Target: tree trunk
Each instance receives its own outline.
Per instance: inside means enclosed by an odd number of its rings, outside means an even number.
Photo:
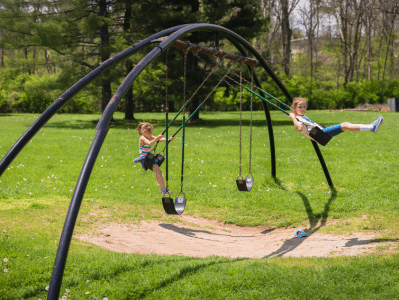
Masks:
[[[341,40],[342,62],[342,67],[344,74],[344,84],[345,86],[348,81],[347,65],[348,47],[348,24],[346,7],[344,7],[343,3],[340,3],[339,12],[340,10],[341,31]]]
[[[109,43],[109,36],[108,25],[109,24],[105,23],[100,27],[101,45],[100,49],[101,61],[102,63],[109,59],[110,55],[109,51],[107,47]],[[109,79],[106,74],[102,81],[102,111],[104,111],[107,105],[111,98],[111,83]],[[106,17],[107,15],[107,0],[99,0],[99,7],[100,11],[98,15]]]
[[[3,69],[4,65],[4,59],[5,53],[4,49],[1,49],[1,54],[0,63],[0,67],[2,67]]]
[[[0,67],[3,68],[4,66],[4,60],[5,52],[3,48],[1,50],[0,63]],[[3,29],[0,29],[0,38],[3,39]]]
[[[281,24],[282,28],[283,52],[282,67],[282,71],[288,76],[290,72],[290,67],[291,45],[290,40],[291,42],[292,31],[290,28],[289,16],[288,5],[289,5],[288,0],[281,0],[282,14],[282,20]]]
[[[135,120],[134,115],[134,104],[133,83],[129,88],[124,96],[126,105],[125,108],[125,120]],[[127,62],[126,65],[126,75],[128,75],[130,71],[131,71],[133,67],[133,63],[129,62]]]
[[[381,79],[380,78],[380,59],[377,59],[377,80]],[[378,52],[378,57],[380,57],[381,50],[383,39],[383,33],[381,33],[381,38],[379,43]]]
[[[368,41],[368,63],[367,68],[368,76],[368,80],[371,81],[371,67],[372,53],[371,36],[371,16],[369,12],[368,23],[367,35]]]
[[[124,97],[126,106],[125,107],[125,120],[134,120],[134,103],[133,86],[133,82],[132,84],[127,91]],[[123,28],[126,35],[128,34],[131,27],[130,21],[131,23],[132,4],[132,0],[125,0],[125,7],[124,24]],[[125,64],[126,70],[126,76],[128,75],[133,68],[133,63],[129,61],[128,60]]]
[[[36,53],[36,49],[34,46],[33,51],[33,67],[32,74],[35,74],[35,65]]]
[[[199,66],[198,65],[198,59],[193,59],[195,60],[188,60],[187,66],[187,70],[191,65],[191,78],[189,79],[193,79],[195,78],[194,74],[199,71],[198,70]],[[194,97],[190,102],[188,106],[190,116],[192,115],[199,105],[200,103],[200,98],[198,97]],[[199,11],[199,1],[197,0],[191,0],[191,13],[194,14]],[[198,32],[194,32],[191,36],[190,41],[192,43],[199,43],[199,37]],[[200,120],[199,115],[199,109],[192,117],[189,122],[192,122]],[[187,87],[189,82],[194,85],[197,83],[194,80],[187,80]],[[186,101],[189,99],[190,95],[186,95]],[[183,105],[185,104],[184,102]]]
[[[49,67],[49,51],[47,50],[44,51],[45,62],[46,72],[49,73],[50,73],[51,69]]]
[[[391,43],[391,39],[393,35],[392,32],[393,34],[394,19],[396,18],[392,17],[391,27],[389,33],[387,45],[384,61],[384,64],[382,76],[382,82],[384,79],[386,70],[387,60],[389,52],[389,48]]]
[[[29,60],[28,59],[28,49],[26,46],[24,49],[25,61]],[[31,73],[29,63],[27,63],[28,74],[31,75]]]

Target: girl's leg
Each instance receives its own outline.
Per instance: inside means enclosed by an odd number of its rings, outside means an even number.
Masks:
[[[352,124],[348,122],[343,122],[345,123],[341,123],[341,129],[344,131],[361,131],[362,129],[365,130],[370,130],[371,128],[372,127],[368,128],[368,126],[372,126],[370,125]]]
[[[158,165],[153,165],[153,170],[156,175],[156,179],[158,183],[161,187],[161,189],[164,189],[165,187],[165,185],[163,177],[162,172],[159,167]]]
[[[382,117],[379,117],[377,120],[370,124],[352,124],[348,122],[345,122],[341,124],[342,131],[348,130],[349,131],[364,131],[369,130],[367,131],[377,132],[379,127],[382,123],[383,119]]]

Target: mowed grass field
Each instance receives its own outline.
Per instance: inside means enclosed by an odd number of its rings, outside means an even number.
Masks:
[[[311,142],[295,130],[290,119],[279,111],[272,111],[277,161],[277,179],[271,178],[270,147],[264,112],[254,112],[252,156],[252,175],[256,179],[251,193],[238,192],[235,181],[239,173],[239,112],[201,112],[203,122],[187,125],[186,132],[184,191],[188,202],[184,213],[244,226],[293,227],[301,226],[309,232],[348,234],[355,232],[372,233],[378,237],[375,242],[391,241],[391,246],[377,247],[374,253],[357,257],[238,259],[212,257],[204,259],[175,256],[133,255],[113,253],[73,238],[68,258],[62,288],[68,299],[195,299],[346,299],[350,298],[379,299],[395,299],[399,293],[399,253],[398,249],[399,183],[399,113],[308,111],[308,117],[326,126],[347,121],[354,123],[372,123],[380,114],[385,118],[379,133],[363,132],[346,132],[336,137],[325,147],[320,146],[335,187],[329,187]],[[45,299],[60,235],[72,193],[95,132],[95,125],[101,115],[60,114],[53,117],[28,144],[0,178],[0,299]],[[124,122],[121,112],[114,115],[117,124],[111,126],[96,163],[81,208],[75,233],[95,232],[97,226],[111,222],[136,223],[142,220],[161,220],[165,222],[179,222],[179,217],[166,215],[163,211],[159,189],[153,172],[143,172],[140,165],[132,162],[138,155],[138,133],[134,131],[140,121],[152,122],[155,136],[163,131],[165,114],[159,113],[136,113],[137,122]],[[38,116],[30,114],[0,114],[0,155],[1,159]],[[180,132],[169,148],[169,186],[175,197],[180,190],[181,138]],[[243,114],[242,175],[247,176],[249,161],[249,111]],[[180,116],[170,130],[173,134],[181,124]],[[329,221],[335,221],[331,225],[323,226]],[[94,219],[91,212],[97,212]]]

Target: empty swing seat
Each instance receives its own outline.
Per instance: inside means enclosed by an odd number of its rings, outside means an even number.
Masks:
[[[187,199],[183,196],[178,196],[173,202],[173,198],[167,197],[163,197],[162,200],[163,205],[164,209],[167,214],[176,215],[181,215],[184,211],[186,204]]]
[[[248,177],[244,179],[238,179],[236,180],[237,186],[239,191],[251,191],[254,182],[254,178],[250,177]]]

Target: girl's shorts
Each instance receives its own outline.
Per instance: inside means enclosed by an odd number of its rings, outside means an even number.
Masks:
[[[341,129],[341,124],[336,124],[338,125],[334,125],[324,128],[322,131],[326,133],[330,136],[333,137],[343,132],[342,127]]]
[[[132,161],[135,163],[141,163],[142,167],[146,172],[147,170],[147,169],[144,164],[144,163],[146,156],[141,156],[136,158]]]

